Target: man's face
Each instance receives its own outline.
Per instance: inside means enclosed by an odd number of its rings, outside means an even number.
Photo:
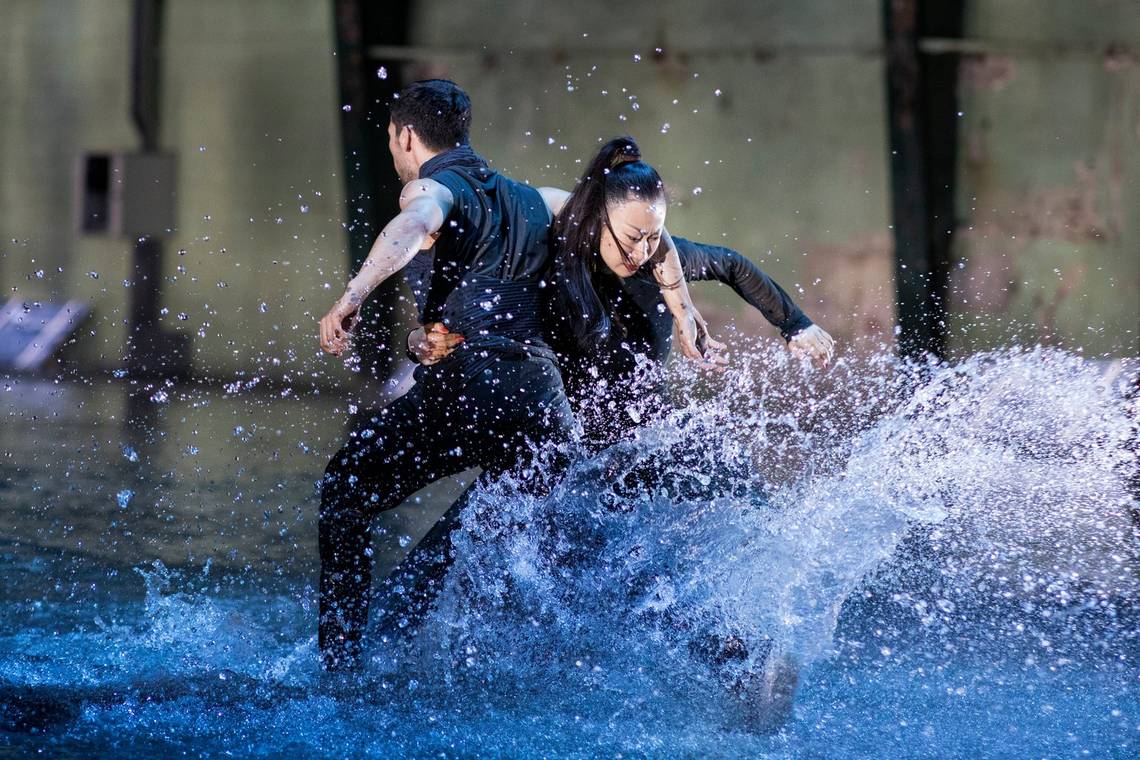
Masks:
[[[404,146],[407,145],[410,135],[410,128],[406,126],[398,130],[395,124],[391,120],[388,126],[389,142],[389,150],[392,156],[395,170],[398,176],[404,184],[417,178],[419,171],[411,150],[405,150]]]

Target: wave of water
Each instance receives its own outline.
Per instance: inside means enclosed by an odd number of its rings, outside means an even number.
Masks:
[[[1137,622],[1140,582],[1129,479],[1135,475],[1137,410],[1093,363],[1062,351],[1040,348],[981,354],[950,366],[908,366],[883,353],[817,373],[776,352],[751,352],[709,390],[664,413],[631,409],[644,422],[636,437],[577,463],[546,497],[526,496],[506,480],[474,498],[455,537],[457,559],[435,612],[410,642],[372,641],[369,675],[355,685],[331,683],[315,670],[312,593],[216,595],[204,579],[147,568],[145,607],[128,623],[102,623],[58,637],[43,628],[23,631],[0,644],[0,679],[10,687],[62,689],[78,705],[42,731],[67,746],[99,746],[122,736],[214,752],[233,747],[268,753],[300,748],[369,753],[530,755],[807,753],[825,756],[928,746],[947,756],[969,755],[996,731],[1018,732],[1027,754],[1086,748],[1105,756],[1127,756],[1140,734]],[[748,733],[747,679],[776,660],[794,663],[802,680],[793,719],[775,739]],[[1005,704],[1012,724],[994,724],[994,702]],[[675,367],[679,387],[694,382],[691,369]],[[842,715],[858,716],[854,738]],[[868,716],[868,704],[889,705]]]

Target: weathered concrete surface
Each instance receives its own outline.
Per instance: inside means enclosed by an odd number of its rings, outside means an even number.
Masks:
[[[178,227],[166,246],[163,324],[192,334],[194,371],[223,377],[251,369],[280,377],[318,368],[339,376],[340,363],[309,361],[316,348],[313,312],[326,309],[333,297],[325,282],[340,290],[346,271],[335,74],[332,53],[331,8],[304,0],[241,2],[173,0],[167,3],[164,30],[162,146],[179,156]],[[69,355],[86,368],[119,366],[124,351],[130,242],[123,240],[78,236],[74,229],[73,171],[75,159],[85,151],[135,149],[139,142],[129,119],[131,3],[127,0],[87,3],[70,0],[5,0],[0,28],[0,150],[0,275],[7,294],[25,298],[78,297],[90,299],[94,315]]]
[[[416,5],[415,44],[452,52],[415,71],[451,75],[471,90],[476,105],[474,142],[505,171],[536,183],[570,186],[600,140],[626,131],[635,135],[674,191],[668,227],[688,237],[731,245],[751,256],[796,295],[808,312],[838,336],[891,335],[894,318],[879,1],[816,3],[768,1],[575,3],[422,0]],[[331,10],[327,3],[302,0],[168,0],[163,143],[181,158],[179,228],[169,243],[164,300],[167,326],[193,334],[195,371],[220,377],[253,370],[283,379],[343,379],[340,363],[315,357],[314,324],[344,281],[347,267]],[[1005,42],[995,55],[967,60],[963,74],[959,221],[952,334],[956,353],[990,347],[1014,337],[1063,343],[1095,354],[1136,355],[1140,300],[1140,70],[1132,54],[1095,52],[1113,40],[1140,40],[1140,5],[1126,0],[977,0],[968,6],[968,35]],[[129,1],[4,0],[0,36],[0,276],[6,294],[31,299],[64,296],[89,298],[95,313],[69,355],[86,367],[117,366],[124,350],[129,241],[77,237],[72,227],[74,159],[86,150],[132,148],[138,143],[128,118]],[[777,339],[760,318],[723,288],[701,285],[695,293],[709,315]],[[1048,55],[1050,40],[1070,45]]]
[[[986,1],[973,3],[967,18],[968,36],[1002,41],[993,55],[966,59],[960,87],[962,110],[959,217],[951,336],[957,352],[966,352],[1014,339],[1078,347],[1093,355],[1136,356],[1140,351],[1140,66],[1135,57],[1140,36],[1140,4],[1108,0],[1088,4]],[[1132,43],[1131,53],[1123,53],[1119,43]]]

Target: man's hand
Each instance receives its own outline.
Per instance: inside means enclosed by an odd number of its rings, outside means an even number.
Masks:
[[[319,336],[322,349],[328,353],[339,356],[348,346],[351,335],[351,331],[359,321],[359,307],[352,304],[348,298],[342,297],[319,322]]]
[[[707,323],[695,308],[686,308],[686,317],[680,320],[674,319],[674,336],[675,342],[685,357],[697,361],[703,368],[718,369],[727,364],[727,360],[721,353],[726,349],[726,345],[710,337]]]
[[[805,356],[819,363],[821,367],[826,367],[830,362],[834,352],[835,341],[828,333],[818,326],[813,324],[791,337],[788,343],[788,349],[796,356]]]
[[[407,341],[409,351],[415,356],[420,364],[427,366],[435,364],[451,353],[465,339],[462,335],[449,332],[447,327],[439,322],[430,322],[413,330],[409,335]]]

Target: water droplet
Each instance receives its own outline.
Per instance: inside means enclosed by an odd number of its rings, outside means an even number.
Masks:
[[[129,445],[124,445],[122,449],[123,456],[130,462],[139,462],[139,453]]]
[[[412,540],[410,536],[406,535],[400,535],[398,540],[401,548],[407,548],[411,544]]]
[[[117,502],[120,509],[126,509],[128,506],[130,501],[133,496],[133,491],[127,489],[119,491],[116,495]]]
[[[693,188],[692,193],[695,196],[699,196],[703,191],[702,187],[698,186]]]
[[[377,70],[377,77],[382,80],[387,80],[388,74],[386,67],[382,66]]]
[[[267,303],[263,301],[259,303],[258,310],[262,313],[267,313],[268,309]]]

